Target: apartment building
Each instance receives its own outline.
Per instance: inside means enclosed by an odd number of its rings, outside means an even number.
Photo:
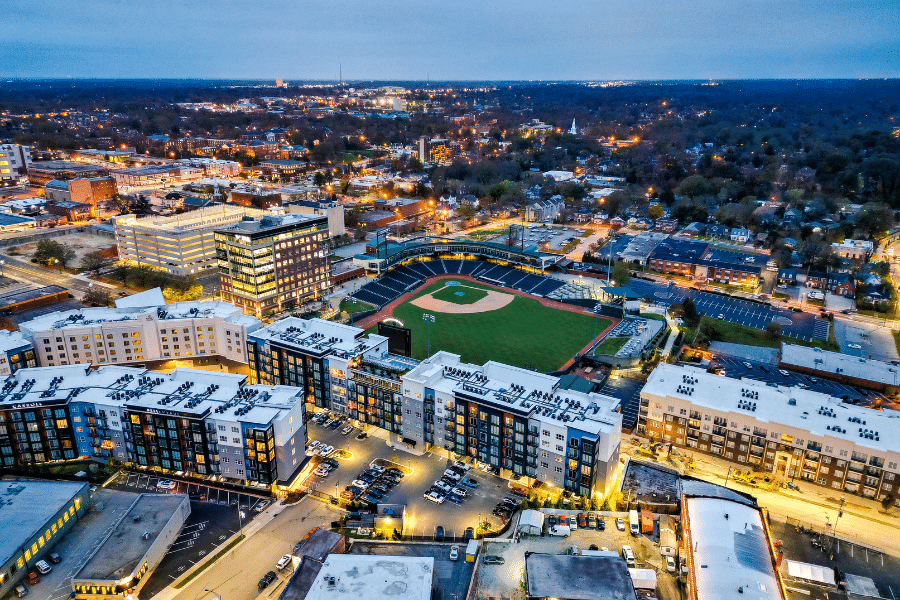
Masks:
[[[27,166],[29,182],[32,186],[41,187],[53,180],[59,179],[61,175],[66,175],[69,179],[103,177],[109,176],[108,170],[103,166],[70,161],[41,161],[31,163]]]
[[[86,308],[45,314],[20,324],[21,334],[41,366],[84,364],[89,365],[148,363],[156,361],[187,361],[215,357],[240,363],[246,363],[247,335],[262,326],[256,318],[246,315],[233,305],[218,301],[191,302],[138,306]],[[27,356],[27,351],[18,350],[21,355]]]
[[[342,236],[346,234],[343,205],[336,202],[311,200],[298,200],[284,205],[285,211],[289,213],[325,215],[328,220],[328,233],[330,237]]]
[[[179,159],[175,161],[176,164],[189,166],[202,169],[206,176],[217,177],[234,177],[240,174],[243,168],[240,162],[202,157],[192,157],[190,158]]]
[[[10,376],[0,390],[0,459],[3,465],[23,464],[87,456],[102,459],[114,458],[134,466],[199,475],[217,475],[237,481],[270,484],[288,479],[302,466],[306,441],[305,406],[295,387],[247,385],[244,375],[184,369],[163,373],[138,368],[109,365],[93,370],[83,365],[64,366],[22,369]]]
[[[402,376],[403,398],[403,441],[430,443],[461,455],[470,456],[500,472],[502,476],[518,475],[541,481],[584,496],[606,493],[618,463],[622,417],[617,411],[620,400],[599,394],[562,389],[559,378],[491,361],[481,365],[463,363],[458,355],[440,351]]]
[[[222,298],[243,308],[245,312],[260,317],[264,314],[273,314],[324,295],[331,286],[330,261],[327,249],[328,227],[328,216],[298,214],[291,214],[278,217],[268,216],[254,220],[242,220],[231,227],[215,230],[215,240]]]
[[[328,408],[342,414],[350,414],[348,383],[350,368],[366,355],[382,355],[387,353],[388,338],[376,335],[365,336],[362,328],[318,319],[304,319],[289,317],[248,333],[247,350],[251,382],[270,385],[288,385],[303,388],[303,399],[321,408]]]
[[[639,435],[722,458],[741,468],[760,470],[785,479],[798,479],[843,493],[858,494],[872,499],[895,498],[900,478],[900,433],[896,427],[897,419],[889,412],[872,410],[843,402],[826,394],[800,388],[714,375],[696,367],[661,364],[651,374],[640,394],[640,408],[637,431]],[[900,497],[894,502],[900,506]]]
[[[115,179],[111,177],[96,177],[92,178],[82,178],[67,180],[54,180],[47,182],[44,188],[45,197],[47,201],[64,202],[75,202],[88,204],[95,206],[100,202],[106,201],[116,196],[118,192]]]
[[[418,155],[421,162],[438,165],[445,165],[450,163],[453,154],[451,150],[449,140],[441,138],[429,138],[426,136],[421,136],[418,142]]]
[[[30,146],[23,146],[15,144],[0,144],[0,184],[9,184],[17,182],[27,169],[31,165],[30,150]]]
[[[0,377],[7,376],[22,368],[33,367],[37,366],[36,358],[32,342],[20,331],[16,331],[0,330]]]
[[[119,254],[123,260],[163,270],[178,275],[195,275],[217,267],[214,231],[218,228],[227,227],[238,223],[245,217],[261,217],[269,214],[264,211],[242,207],[219,205],[172,216],[140,217],[136,215],[125,215],[112,218]]]

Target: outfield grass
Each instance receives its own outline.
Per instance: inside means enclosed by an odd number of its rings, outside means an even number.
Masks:
[[[483,313],[465,314],[433,313],[436,321],[430,325],[431,353],[442,350],[460,354],[465,362],[480,364],[490,360],[545,372],[555,371],[591,341],[596,330],[598,334],[611,324],[607,319],[545,307],[535,299],[516,296],[510,304],[498,310]],[[422,316],[426,311],[407,302],[399,305],[392,314],[412,330],[412,356],[421,360],[427,356],[427,329]],[[416,297],[432,293],[444,287],[446,282],[438,282],[422,290]],[[465,286],[483,289],[493,288],[466,281]],[[368,332],[377,333],[377,327],[371,327]]]
[[[464,305],[472,304],[484,298],[488,295],[487,290],[472,288],[464,286],[448,286],[433,293],[432,297],[438,300],[455,303],[455,304]],[[456,295],[461,292],[465,295]]]
[[[375,309],[376,307],[358,300],[355,302],[351,302],[345,298],[340,302],[340,310],[349,314],[353,314],[367,311]]]
[[[605,355],[610,356],[615,355],[630,338],[626,337],[605,338],[594,350],[594,355]]]

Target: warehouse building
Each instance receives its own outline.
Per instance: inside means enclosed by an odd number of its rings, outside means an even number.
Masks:
[[[142,585],[148,578],[178,536],[191,511],[188,495],[178,494],[140,494],[78,571],[71,579],[71,588],[77,600],[106,600],[119,599],[130,594],[137,595]]]
[[[431,600],[434,575],[434,557],[330,554],[325,560],[306,596],[305,600],[358,600],[362,598],[369,600]]]
[[[636,600],[636,594],[629,571],[624,560],[615,553],[601,553],[597,555],[579,555],[526,553],[525,560],[526,597],[531,600]]]
[[[882,392],[890,388],[896,388],[900,382],[900,366],[887,362],[798,345],[782,343],[779,366],[783,368],[825,378]]]
[[[88,510],[90,505],[90,495],[88,483],[51,482],[27,480],[3,481],[0,487],[0,575],[0,597],[4,596],[14,588],[32,568],[50,552],[54,546]]]
[[[835,490],[881,500],[886,497],[896,498],[900,475],[900,431],[892,414],[846,403],[829,395],[798,387],[784,386],[745,378],[737,379],[716,375],[695,367],[660,364],[650,375],[641,393],[637,431],[640,435],[725,459],[739,467],[767,472],[782,478],[796,478]]]

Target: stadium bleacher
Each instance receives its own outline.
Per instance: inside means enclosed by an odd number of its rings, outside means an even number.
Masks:
[[[468,275],[476,279],[540,296],[544,296],[564,285],[562,281],[523,271],[515,268],[479,260],[438,259],[423,261],[414,261],[385,272],[379,279],[368,282],[352,295],[359,300],[380,307],[389,303],[405,293],[416,289],[425,283],[426,279],[439,275]]]

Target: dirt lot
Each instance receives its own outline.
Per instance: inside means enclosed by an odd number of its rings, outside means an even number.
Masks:
[[[100,249],[115,246],[115,239],[105,236],[76,233],[64,236],[49,238],[71,247],[75,251],[76,255],[72,262],[72,266],[77,266],[85,255]],[[27,260],[34,252],[37,247],[38,241],[25,244],[15,246],[8,248],[5,252],[12,255],[18,255]]]

